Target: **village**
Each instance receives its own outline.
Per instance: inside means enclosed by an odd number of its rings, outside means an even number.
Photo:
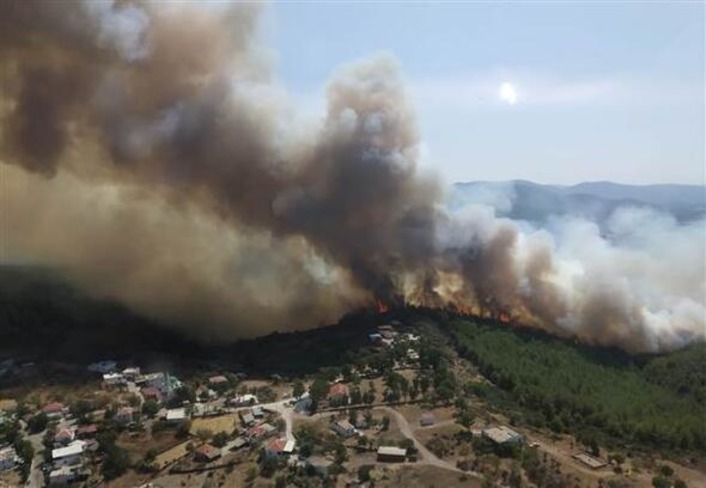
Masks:
[[[327,369],[311,377],[286,379],[279,375],[256,379],[235,371],[209,371],[181,379],[168,370],[144,370],[141,365],[104,360],[85,366],[89,379],[78,395],[30,394],[18,401],[3,400],[2,426],[16,429],[15,439],[0,451],[0,486],[20,486],[26,477],[26,487],[57,486],[166,487],[175,486],[378,486],[425,472],[459,483],[494,486],[525,486],[528,468],[570,466],[565,481],[599,480],[612,476],[617,464],[573,443],[562,448],[545,437],[508,424],[507,418],[489,413],[462,391],[460,377],[470,372],[457,368],[438,345],[398,322],[381,325],[367,333],[368,353],[366,363]],[[476,375],[472,381],[485,381]]]

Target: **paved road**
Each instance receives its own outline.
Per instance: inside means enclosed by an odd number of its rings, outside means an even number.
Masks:
[[[286,430],[286,439],[289,441],[294,441],[295,437],[293,436],[292,427],[292,419],[293,407],[286,405],[291,400],[290,399],[284,400],[267,404],[261,404],[262,408],[269,411],[274,411],[280,414],[285,422]]]

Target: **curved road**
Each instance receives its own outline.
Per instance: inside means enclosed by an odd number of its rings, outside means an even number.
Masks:
[[[399,412],[389,407],[379,407],[380,410],[384,410],[392,415],[402,434],[406,437],[412,440],[420,456],[422,463],[457,472],[472,474],[461,470],[453,465],[440,459],[425,447],[416,437],[406,418]]]

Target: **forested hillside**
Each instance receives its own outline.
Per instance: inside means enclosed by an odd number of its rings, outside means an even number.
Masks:
[[[633,359],[617,351],[593,350],[533,332],[513,330],[503,325],[455,319],[447,327],[459,353],[478,366],[483,375],[508,394],[513,408],[530,424],[549,427],[557,432],[570,431],[587,440],[595,439],[604,444],[650,447],[666,450],[706,451],[706,423],[704,419],[704,361],[706,345],[697,343],[686,350],[659,357]]]

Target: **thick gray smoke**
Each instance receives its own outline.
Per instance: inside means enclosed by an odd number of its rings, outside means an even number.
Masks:
[[[256,41],[259,6],[248,4],[208,6],[108,0],[77,2],[9,1],[0,7],[2,207],[2,255],[62,267],[75,282],[95,294],[118,299],[142,312],[177,323],[194,336],[212,340],[258,335],[275,330],[310,327],[334,319],[351,308],[380,301],[454,307],[482,314],[513,319],[594,342],[619,345],[631,350],[669,349],[706,336],[703,228],[686,228],[668,220],[651,233],[628,212],[614,215],[615,240],[606,240],[587,222],[564,222],[551,234],[497,218],[486,207],[474,207],[454,216],[443,211],[441,190],[435,179],[420,175],[416,168],[419,140],[414,117],[394,61],[385,55],[338,69],[328,87],[326,114],[319,126],[303,129],[292,124],[292,112],[266,61],[269,55]],[[668,246],[658,237],[665,228],[677,236]],[[679,260],[693,260],[684,270]]]

